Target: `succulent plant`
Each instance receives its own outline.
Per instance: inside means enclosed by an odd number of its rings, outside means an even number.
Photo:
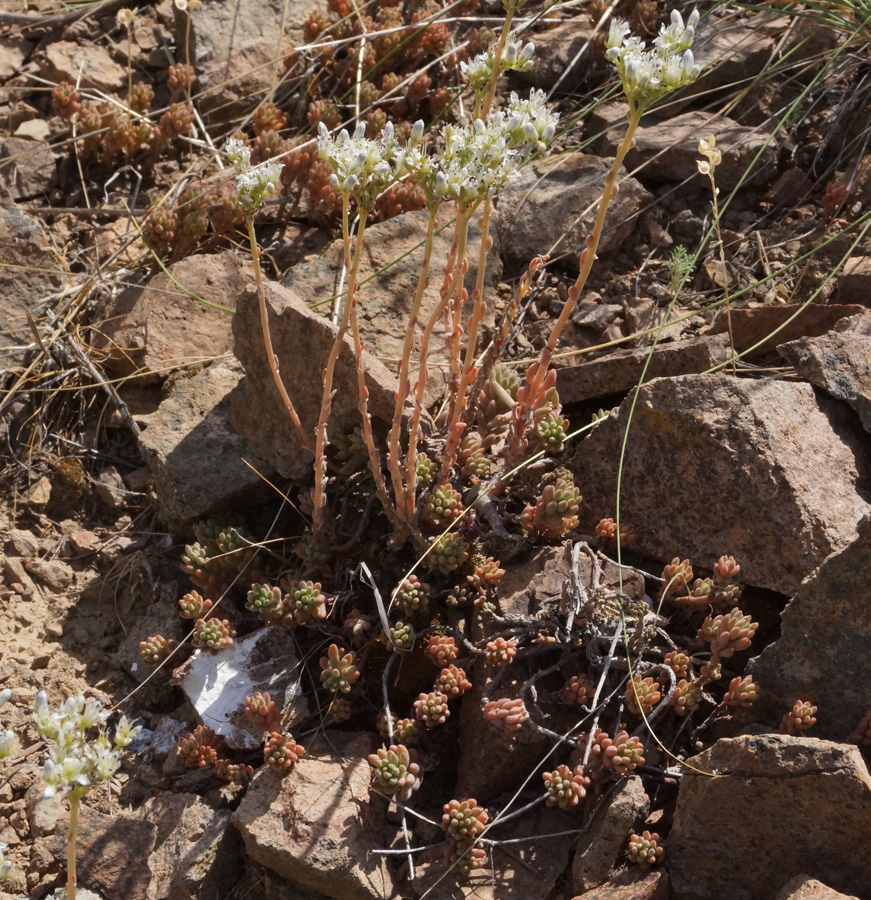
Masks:
[[[601,519],[595,528],[595,534],[611,545],[616,545],[618,532],[616,521],[611,517]],[[621,545],[625,546],[630,544],[637,540],[638,536],[635,526],[627,522],[621,522],[619,532]]]
[[[399,794],[403,801],[407,801],[413,792],[420,787],[422,777],[420,765],[412,761],[408,748],[402,743],[395,745],[391,744],[388,748],[379,748],[377,752],[369,755],[368,760],[373,769],[375,784],[387,795]]]
[[[590,777],[586,775],[584,767],[579,765],[572,769],[565,765],[560,765],[554,771],[543,773],[543,779],[548,795],[546,803],[548,807],[557,806],[563,809],[569,809],[577,806],[586,795],[587,788],[591,782]]]
[[[737,563],[734,557],[724,555],[719,558],[713,567],[714,579],[718,585],[735,582],[740,572],[740,567]]]
[[[485,658],[488,664],[495,668],[499,668],[510,663],[516,655],[517,651],[517,642],[512,639],[507,639],[498,637],[487,643],[485,649]]]
[[[411,650],[415,640],[414,630],[410,624],[399,621],[392,625],[388,635],[389,643],[391,643],[401,650]]]
[[[419,454],[416,458],[416,473],[418,484],[428,484],[434,475],[436,468],[436,464],[430,457],[425,454]]]
[[[731,707],[750,707],[758,696],[758,686],[750,675],[742,677],[737,676],[730,681],[729,687],[723,698],[723,703]]]
[[[429,585],[421,582],[417,575],[413,574],[401,581],[396,594],[396,601],[406,616],[418,611],[426,610],[428,596],[430,589]]]
[[[425,495],[424,499],[427,519],[438,528],[444,528],[463,515],[462,495],[448,483],[437,485]]]
[[[664,664],[673,670],[677,679],[686,678],[689,674],[693,659],[684,649],[676,649],[667,653],[664,659]]]
[[[59,82],[52,90],[52,112],[68,122],[81,109],[80,100],[80,94],[70,82]]]
[[[630,835],[628,851],[629,860],[645,869],[657,864],[661,861],[664,852],[659,834],[645,831],[640,835],[634,833]]]
[[[869,709],[862,718],[854,731],[847,739],[847,743],[854,744],[865,750],[871,748],[871,709]]]
[[[815,715],[818,708],[808,700],[797,699],[791,711],[783,716],[780,726],[781,733],[794,736],[799,736],[817,722]]]
[[[249,765],[232,764],[229,759],[217,759],[214,763],[215,774],[223,780],[245,787],[249,785],[253,776],[253,768]]]
[[[233,645],[233,639],[236,634],[229,621],[230,620],[209,619],[200,619],[196,620],[193,631],[192,643],[195,648],[206,651],[213,655]]]
[[[536,531],[548,538],[557,538],[576,528],[578,524],[577,515],[581,499],[580,493],[574,485],[571,474],[566,469],[558,469],[554,474],[554,479],[551,483],[545,484],[537,501],[535,507],[527,506],[521,514],[521,523],[528,531]]]
[[[167,639],[160,635],[154,635],[139,643],[140,655],[147,664],[156,666],[168,658],[177,645],[175,641]]]
[[[629,736],[625,730],[621,730],[612,738],[604,732],[598,731],[593,738],[591,752],[592,758],[599,760],[605,769],[611,769],[619,774],[625,774],[632,771],[639,765],[644,764],[643,746],[639,738]]]
[[[203,767],[213,764],[217,758],[217,750],[221,745],[220,737],[207,725],[203,724],[196,727],[193,732],[187,734],[178,741],[178,751],[185,761],[186,767]]]
[[[268,584],[254,583],[248,593],[245,604],[246,608],[256,613],[264,620],[268,619],[281,602],[282,593],[279,587],[273,587]]]
[[[472,689],[472,684],[467,678],[463,669],[453,665],[449,665],[441,670],[437,678],[433,689],[446,695],[450,698],[460,696],[466,691]]]
[[[662,593],[662,598],[685,596],[689,591],[689,585],[694,577],[692,567],[688,559],[681,561],[679,557],[675,557],[663,570],[662,575],[663,584]]]
[[[587,705],[595,695],[596,685],[592,678],[586,674],[582,674],[577,676],[572,676],[566,683],[563,689],[563,698],[566,703],[570,705]]]
[[[182,556],[181,565],[183,571],[190,575],[200,575],[204,574],[205,569],[209,562],[206,550],[199,542],[195,542],[185,547],[185,551]]]
[[[483,843],[479,841],[472,844],[459,840],[449,840],[446,845],[446,858],[448,865],[456,864],[459,869],[467,874],[471,871],[483,868],[486,863],[487,855]]]
[[[499,729],[512,733],[521,729],[528,716],[528,712],[523,701],[519,698],[512,699],[507,698],[487,702],[483,708],[483,712],[488,721]]]
[[[180,611],[181,617],[187,619],[206,619],[213,605],[211,600],[205,599],[196,591],[191,591],[183,596],[179,601]]]
[[[677,715],[683,716],[697,709],[700,704],[702,696],[698,683],[684,679],[680,679],[677,683],[668,704],[673,709]]]
[[[468,558],[468,548],[464,540],[457,533],[450,532],[434,539],[430,545],[430,549],[426,557],[426,563],[430,569],[446,574],[450,573],[460,566]]]
[[[264,745],[264,762],[277,772],[285,772],[298,761],[301,756],[305,754],[305,748],[297,743],[290,734],[283,734],[279,732],[272,732],[267,738]]]
[[[627,684],[625,695],[626,705],[629,711],[636,715],[649,715],[662,696],[659,683],[651,677],[643,678],[641,674],[636,674]]]
[[[133,85],[128,97],[128,104],[131,110],[140,114],[144,114],[149,108],[154,98],[154,88],[147,82],[140,82]]]
[[[280,711],[268,692],[258,692],[251,696],[245,698],[245,714],[257,727],[269,732],[276,731],[280,726],[281,715]]]
[[[194,68],[191,64],[177,64],[169,66],[168,73],[168,84],[173,100],[184,93],[189,92],[196,79]]]
[[[289,593],[289,607],[292,611],[297,624],[304,625],[326,618],[327,613],[326,606],[327,597],[321,590],[321,582],[302,581],[300,582],[292,582]]]
[[[442,668],[454,662],[458,656],[458,649],[455,640],[451,635],[435,634],[428,637],[428,645],[425,652],[426,656],[437,666]]]
[[[467,844],[471,844],[485,831],[489,816],[485,809],[477,804],[474,798],[459,801],[455,799],[444,805],[441,827],[449,837]]]
[[[418,699],[413,704],[416,717],[429,728],[444,723],[450,715],[448,704],[448,697],[440,691],[434,691],[429,693],[420,693]]]
[[[708,616],[699,630],[698,637],[712,645],[712,660],[716,660],[731,657],[734,653],[749,648],[753,636],[758,628],[758,623],[753,622],[749,616],[744,615],[740,609],[736,607],[729,614],[719,615],[714,618]]]
[[[327,691],[348,693],[359,678],[360,674],[355,665],[355,653],[351,651],[346,652],[335,644],[331,644],[328,650],[328,654],[320,659],[321,675],[321,680]]]
[[[473,574],[467,576],[467,581],[479,591],[482,597],[486,596],[487,588],[498,586],[506,571],[501,567],[500,562],[492,557],[473,559],[474,570]]]

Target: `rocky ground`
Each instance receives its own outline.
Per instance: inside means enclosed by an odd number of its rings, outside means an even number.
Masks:
[[[414,562],[412,550],[389,550],[369,482],[350,452],[332,486],[339,552],[319,571],[332,611],[325,621],[295,628],[263,623],[245,604],[250,583],[310,577],[295,555],[312,465],[290,427],[264,357],[252,266],[214,150],[237,128],[263,156],[293,150],[294,176],[258,221],[274,347],[305,422],[315,421],[333,326],[325,316],[341,286],[342,250],[325,180],[298,148],[308,124],[349,108],[346,51],[298,50],[304,41],[343,34],[338,2],[311,15],[308,2],[142,6],[128,30],[110,1],[61,16],[48,3],[0,4],[0,262],[0,531],[0,688],[13,691],[0,719],[16,735],[10,758],[0,761],[0,841],[13,868],[0,897],[63,895],[68,812],[63,799],[42,796],[46,743],[30,720],[36,694],[93,696],[145,725],[114,780],[87,793],[78,842],[80,884],[105,900],[249,897],[369,900],[394,897],[637,900],[820,900],[870,896],[871,616],[866,598],[871,576],[871,162],[867,149],[868,32],[848,43],[843,7],[825,23],[784,13],[705,9],[697,55],[703,78],[644,120],[607,221],[598,263],[560,344],[557,390],[572,430],[610,409],[598,425],[522,475],[485,529],[484,514],[464,525],[481,557],[495,556],[506,572],[483,604],[463,605],[469,586],[432,571],[430,608],[409,614],[417,632],[457,635],[470,686],[438,727],[417,726],[421,789],[402,807],[371,785],[384,694],[402,717],[437,676],[423,637],[394,667],[361,562],[386,595]],[[549,253],[505,350],[508,365],[534,359],[564,303],[625,116],[591,37],[597,9],[557,3],[529,26],[539,62],[510,87],[552,90],[565,126],[554,154],[529,166],[497,199],[485,285],[491,331],[531,257]],[[395,377],[427,219],[408,197],[394,196],[368,230],[359,297],[373,418],[390,423]],[[578,764],[594,724],[639,738],[646,758],[621,773],[594,761],[581,803],[566,809],[546,804],[541,773]],[[457,81],[457,57],[438,58],[433,37],[390,74],[410,80],[401,115],[432,117]],[[574,528],[551,541],[521,528],[521,512],[557,465],[568,471],[583,496]],[[482,867],[465,874],[444,855],[443,804],[471,797],[489,817]],[[263,764],[262,731],[242,710],[255,691],[268,691],[306,754],[284,775]],[[216,655],[192,648],[178,602],[194,588],[221,602],[236,643]],[[703,619],[737,605],[758,626],[709,679]],[[332,641],[357,651],[361,677],[346,709],[320,686],[318,660]],[[188,766],[178,741],[204,723],[217,733],[215,748],[242,774],[224,781],[212,766]],[[711,222],[711,185],[697,170],[699,137],[714,135],[724,158],[717,170],[723,249],[703,240]],[[358,419],[354,366],[346,358],[337,373],[332,432],[351,435]],[[453,50],[496,24],[497,6],[468,11],[438,39]],[[657,678],[663,701],[640,716],[624,696],[629,664]],[[158,129],[129,143],[128,81],[155,88],[143,114]],[[188,544],[217,545],[231,526],[243,535],[211,568],[179,565]],[[669,596],[660,573],[677,556],[709,582]],[[480,711],[492,700],[526,703],[516,732],[497,729]],[[434,417],[447,388],[442,343],[433,348],[426,398]],[[157,633],[180,648],[156,674],[139,647]],[[632,861],[629,837],[650,832],[664,850],[650,867]],[[502,634],[521,646],[516,662],[499,668],[482,648]],[[566,702],[571,678],[602,678],[603,699]],[[596,523],[618,511],[635,533],[620,549]],[[170,70],[183,51],[196,63],[196,85],[178,90]],[[656,3],[628,4],[625,14],[651,29],[667,15]],[[744,677],[759,690],[753,705],[729,706],[726,687]],[[680,288],[674,261],[679,245],[700,256]],[[72,122],[57,84],[77,84],[82,108]],[[666,652],[687,649],[687,671],[672,675]],[[719,577],[721,556],[738,560],[739,578]],[[448,255],[450,227],[436,235],[434,260]],[[105,131],[87,141],[88,101]],[[432,277],[423,309],[436,305],[440,278]],[[469,260],[476,261],[483,234],[472,228]],[[433,58],[431,86],[417,81]]]

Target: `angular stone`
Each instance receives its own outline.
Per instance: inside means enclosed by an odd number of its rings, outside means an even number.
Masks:
[[[749,662],[748,669],[760,683],[760,697],[753,709],[755,719],[775,725],[791,709],[800,692],[811,696],[818,707],[814,736],[845,741],[871,706],[867,687],[871,679],[871,657],[867,654],[871,635],[871,609],[867,601],[867,590],[871,580],[871,517],[866,517],[859,525],[857,538],[849,545],[828,557],[814,574],[808,577],[783,612],[780,638]]]
[[[777,895],[775,900],[859,900],[853,895],[847,895],[831,889],[821,882],[809,876],[802,874],[790,880]]]
[[[579,153],[569,153],[537,161],[524,168],[520,178],[504,188],[498,198],[498,229],[504,261],[514,266],[526,267],[535,255],[565,253],[570,264],[577,267],[580,253],[593,224],[605,176],[611,165],[610,161]],[[621,169],[620,191],[608,210],[599,250],[606,253],[617,249],[633,231],[637,214],[652,201],[651,195],[633,178],[628,178],[625,170]]]
[[[7,36],[0,39],[0,80],[5,81],[13,76],[21,67],[29,55],[34,46],[32,42],[26,41],[18,37]]]
[[[831,553],[855,540],[857,524],[871,507],[858,490],[871,471],[866,436],[835,401],[817,395],[809,385],[772,381],[750,381],[723,375],[691,376],[652,380],[639,391],[629,432],[622,478],[622,516],[639,529],[638,550],[662,561],[687,557],[697,566],[709,569],[721,554],[730,554],[740,561],[744,582],[788,594]],[[631,396],[580,444],[570,464],[592,522],[614,511],[619,460],[631,404]],[[685,465],[688,460],[704,460],[704,466]]]
[[[240,854],[241,844],[238,834],[230,825],[231,811],[215,810],[194,794],[180,794],[165,791],[148,800],[136,810],[136,816],[157,826],[155,847],[148,860],[153,878],[148,893],[148,900],[198,900],[202,897],[224,895],[239,881],[241,866]]]
[[[11,203],[0,209],[0,333],[0,348],[32,339],[26,316],[26,310],[33,307],[40,301],[56,293],[67,284],[68,276],[61,269],[39,222],[23,213]]]
[[[313,454],[303,443],[291,421],[273,380],[263,346],[258,299],[253,289],[241,295],[233,321],[234,351],[245,368],[246,377],[231,399],[231,423],[259,457],[267,459],[285,478],[309,479],[312,471]],[[274,283],[266,285],[271,338],[282,378],[306,432],[313,435],[321,407],[323,370],[334,342],[337,326],[311,309],[296,290]],[[349,433],[360,423],[356,368],[351,338],[346,333],[344,345],[337,359],[333,382],[334,392],[330,420],[330,433],[334,436]],[[369,394],[369,411],[373,418],[386,422],[392,421],[394,402],[395,378],[380,361],[364,350]],[[308,296],[327,297],[329,292],[322,291]]]
[[[564,405],[628,391],[636,386],[650,354],[650,347],[630,350],[620,350],[594,360],[558,369],[556,386],[561,401]],[[731,358],[727,336],[720,335],[715,337],[705,337],[658,344],[644,375],[646,381],[658,377],[701,373]]]
[[[742,184],[749,186],[768,183],[776,176],[776,142],[769,140],[770,135],[757,129],[740,125],[725,117],[702,111],[692,111],[661,121],[645,115],[635,137],[635,146],[626,156],[626,167],[631,170],[644,166],[642,177],[659,182],[680,182],[695,177],[699,185],[703,184],[697,165],[699,158],[698,146],[700,137],[714,136],[723,162],[716,168],[716,180],[721,192],[733,189],[753,164],[750,175]],[[626,105],[618,102],[599,109],[591,126],[595,133],[604,128],[605,132],[596,145],[597,152],[611,157],[625,134]],[[753,162],[761,151],[759,159]]]
[[[841,274],[837,281],[837,301],[842,304],[857,303],[867,307],[871,306],[871,257],[865,256],[863,257],[852,257],[847,261]]]
[[[806,337],[815,337],[827,333],[843,318],[864,313],[866,308],[856,305],[833,305],[809,304],[802,311],[797,303],[787,305],[765,306],[748,309],[732,309],[731,314],[732,334],[736,350],[754,359],[759,355],[774,351],[780,344]],[[728,317],[722,313],[710,330],[710,334],[727,334],[729,327]]]
[[[366,227],[365,246],[359,279],[358,302],[361,335],[368,353],[384,361],[391,377],[395,376],[407,329],[407,323],[422,261],[427,219],[426,212],[418,210]],[[326,316],[341,285],[343,258],[341,243],[336,241],[316,259],[296,265],[281,282],[300,296],[318,302],[319,313]],[[427,319],[439,302],[443,268],[453,237],[452,212],[449,204],[442,204],[437,224],[443,229],[434,237],[429,283],[424,292],[416,331],[421,335]],[[432,334],[428,359],[430,367],[425,402],[428,407],[439,398],[447,383],[444,367],[448,361],[443,323],[439,322]],[[489,311],[484,324],[492,324],[494,302],[502,271],[496,226],[491,224],[490,235],[496,244],[489,253],[484,283],[484,298]],[[469,229],[467,260],[469,266],[464,282],[470,296],[475,286],[481,234],[475,217]]]
[[[577,896],[573,900],[669,900],[669,882],[667,874],[663,870],[644,871],[635,866],[615,876],[608,883]]]
[[[648,815],[650,803],[639,776],[631,776],[619,786],[608,802],[598,811],[587,832],[579,838],[572,868],[573,887],[576,892],[582,893],[603,884],[628,845],[629,837],[637,825],[641,824]]]
[[[778,346],[778,353],[795,368],[798,375],[835,397],[848,403],[857,413],[865,430],[871,432],[871,311],[864,314],[841,320],[830,333],[816,338],[804,338]]]
[[[71,41],[51,41],[46,44],[45,59],[40,66],[39,73],[42,78],[52,82],[66,81],[73,84],[80,83],[83,88],[95,88],[110,94],[114,94],[127,87],[127,72],[125,67],[114,61],[106,47],[100,44],[92,43],[86,45]]]
[[[293,641],[286,630],[269,627],[256,630],[217,654],[199,651],[176,674],[176,679],[203,722],[208,724],[233,749],[254,750],[262,743],[263,730],[254,725],[244,713],[244,698],[258,692],[269,692],[281,712],[283,724],[289,729],[308,715],[309,707],[300,685],[299,661],[296,656]]]
[[[33,140],[23,137],[9,137],[0,144],[0,174],[11,196],[16,200],[33,198],[47,193],[54,185],[56,178],[56,164],[49,144],[41,140]]]
[[[317,890],[336,900],[387,900],[395,895],[392,876],[385,857],[372,855],[369,851],[384,848],[382,800],[370,804],[369,787],[371,776],[367,756],[376,747],[371,735],[334,733],[328,743],[320,741],[307,748],[307,753],[287,777],[265,767],[258,772],[231,821],[242,835],[248,855],[257,863],[306,888]]]
[[[675,900],[722,900],[725,884],[730,900],[773,900],[788,880],[803,873],[840,891],[868,899],[868,872],[871,868],[871,844],[865,839],[871,828],[871,778],[858,748],[805,737],[764,734],[721,739],[712,748],[690,759],[681,782],[673,826],[668,839],[669,874]],[[721,777],[697,774],[690,766]]]
[[[101,326],[96,345],[109,352],[107,367],[118,374],[127,376],[135,373],[138,378],[148,381],[163,380],[173,368],[201,364],[228,353],[233,348],[230,320],[237,298],[255,278],[250,260],[227,253],[214,255],[195,255],[168,267],[172,278],[160,270],[146,285],[126,288],[100,311]],[[208,302],[200,302],[180,289],[179,286]]]
[[[149,887],[152,880],[148,859],[155,843],[157,828],[153,824],[135,819],[106,815],[83,805],[80,810],[77,834],[77,870],[79,883],[98,892],[107,900],[149,900]],[[65,864],[69,814],[58,821],[58,831],[49,840],[50,853],[58,863]]]
[[[592,57],[589,41],[592,33],[589,16],[583,15],[568,20],[554,28],[534,35],[535,54],[532,68],[518,75],[518,79],[536,88],[549,91],[558,84],[567,92],[578,85],[590,68]]]
[[[69,565],[61,560],[54,560],[34,558],[26,561],[25,566],[28,572],[36,577],[52,591],[59,593],[67,589],[73,580],[73,572]]]
[[[139,417],[138,422],[145,427],[139,438],[140,450],[153,475],[158,511],[162,520],[175,527],[239,503],[257,503],[264,497],[268,489],[260,475],[269,478],[272,470],[267,463],[252,452],[246,442],[231,425],[231,395],[237,389],[241,376],[241,365],[232,358],[219,360],[188,378],[180,378],[173,383],[171,392],[152,415]]]

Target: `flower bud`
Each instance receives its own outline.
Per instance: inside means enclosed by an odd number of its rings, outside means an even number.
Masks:
[[[8,702],[12,695],[12,690],[7,688],[0,692],[0,708],[7,702]]]
[[[412,128],[411,137],[412,143],[418,143],[422,139],[424,131],[424,121],[419,119],[414,124]]]

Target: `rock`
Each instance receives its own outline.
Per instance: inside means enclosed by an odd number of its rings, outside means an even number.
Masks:
[[[467,875],[455,869],[448,873],[443,844],[415,857],[417,891],[430,900],[505,900],[510,897],[519,900],[541,900],[560,895],[553,890],[563,879],[573,844],[571,835],[546,838],[531,837],[526,841],[516,839],[532,836],[546,835],[578,827],[578,817],[538,806],[513,823],[507,823],[491,833],[488,837],[516,841],[504,848],[509,852],[501,852],[497,846],[492,855],[493,869],[488,862],[484,869],[473,871]],[[409,896],[411,891],[403,891],[401,896]]]
[[[148,860],[153,878],[149,888],[148,900],[198,900],[203,897],[225,895],[239,879],[241,867],[240,853],[241,845],[238,834],[230,825],[231,810],[213,810],[195,794],[180,794],[164,791],[144,803],[136,812],[136,816],[157,826],[155,847]]]
[[[871,778],[858,748],[809,738],[766,734],[722,739],[711,748],[689,760],[679,790],[674,823],[668,839],[669,874],[675,900],[721,900],[725,884],[732,900],[774,900],[787,880],[805,873],[838,890],[864,899],[871,897],[867,875],[871,862],[871,847],[865,838],[871,828]],[[689,766],[721,776],[715,778],[697,774]]]
[[[50,135],[50,129],[48,123],[39,117],[22,122],[17,128],[14,133],[14,137],[25,138],[31,141],[47,141]]]
[[[45,785],[42,778],[38,778],[28,789],[25,795],[26,813],[31,837],[36,838],[52,835],[56,832],[58,821],[64,814],[64,806],[61,798],[57,796],[53,797],[44,797]]]
[[[360,271],[358,297],[361,334],[367,350],[375,357],[391,361],[386,367],[393,378],[404,341],[412,296],[415,290],[422,260],[427,218],[425,211],[404,214],[366,228],[365,249]],[[315,260],[305,262],[295,266],[281,282],[304,298],[319,298],[321,316],[327,313],[326,301],[339,291],[343,260],[341,243],[337,241]],[[438,225],[445,226],[434,238],[429,283],[424,293],[417,332],[422,333],[426,320],[439,302],[443,266],[453,238],[452,211],[449,204],[443,204],[439,213]],[[433,331],[428,359],[431,364],[424,403],[429,406],[439,399],[448,381],[442,366],[449,359],[444,349],[445,331],[440,322]],[[492,325],[494,302],[502,271],[498,230],[493,223],[489,233],[495,244],[489,253],[484,286],[484,298],[489,310],[484,322]],[[471,296],[475,284],[481,234],[475,216],[469,230],[468,251],[468,269],[464,283]]]
[[[93,532],[86,530],[76,530],[69,533],[67,537],[74,552],[81,554],[90,554],[98,551],[102,545],[102,541],[98,535]]]
[[[697,166],[700,157],[698,147],[700,137],[714,136],[723,161],[716,169],[716,181],[721,193],[733,189],[752,166],[751,175],[742,183],[746,186],[764,184],[774,179],[776,172],[776,143],[769,134],[754,128],[742,126],[725,117],[702,111],[692,111],[661,121],[646,115],[636,133],[634,148],[627,153],[625,164],[630,171],[642,166],[641,178],[657,182],[680,182],[695,177],[700,186],[703,182]],[[594,146],[601,155],[612,156],[625,134],[626,104],[618,103],[599,108],[591,123],[592,133],[605,132]]]
[[[26,504],[37,509],[43,508],[48,505],[51,498],[51,483],[46,476],[41,476],[36,482],[24,492],[23,499]]]
[[[843,894],[828,887],[821,882],[806,875],[799,875],[789,881],[776,896],[775,900],[859,900],[855,896]]]
[[[22,66],[32,50],[34,44],[19,37],[7,36],[0,39],[0,81],[5,81],[12,77]]]
[[[645,872],[636,866],[619,874],[605,884],[574,898],[574,900],[669,900],[669,884],[668,877],[664,871],[658,870]]]
[[[97,891],[107,900],[149,900],[149,888],[152,878],[148,863],[149,856],[154,848],[157,831],[156,825],[136,819],[105,815],[82,804],[79,819],[77,837],[77,863],[78,881],[83,886]],[[50,852],[58,863],[65,864],[69,814],[59,820],[60,828],[54,836],[48,839]]]
[[[25,567],[28,572],[36,577],[52,591],[60,594],[69,587],[73,579],[73,572],[68,564],[58,559],[51,560],[35,558],[25,561]]]
[[[814,574],[808,577],[783,612],[780,638],[749,662],[748,669],[760,683],[760,698],[754,706],[754,716],[761,721],[777,726],[782,715],[791,709],[800,692],[811,695],[818,708],[814,736],[846,741],[871,705],[867,689],[871,673],[871,662],[867,650],[871,636],[871,612],[865,599],[871,578],[871,516],[860,522],[858,536],[850,545],[828,557]]]
[[[556,387],[563,405],[570,404],[630,390],[637,384],[651,351],[648,347],[635,350],[620,350],[594,360],[558,369]],[[712,338],[705,337],[658,344],[644,375],[646,381],[658,377],[701,373],[730,358],[727,336],[720,335]]]
[[[288,776],[282,776],[265,766],[258,772],[231,821],[242,835],[248,855],[257,863],[306,888],[316,890],[335,900],[387,900],[395,895],[392,876],[385,857],[372,855],[370,851],[384,847],[384,810],[380,797],[372,804],[369,797],[370,767],[366,758],[375,746],[371,734],[337,733],[330,735],[330,742],[320,741],[308,747],[306,755]]]
[[[67,274],[62,271],[40,224],[34,219],[24,214],[13,204],[0,209],[0,332],[0,348],[32,340],[25,310],[67,285]]]
[[[535,46],[534,65],[526,72],[518,73],[518,79],[532,86],[549,91],[559,83],[561,88],[568,92],[577,87],[589,69],[591,61],[591,54],[588,43],[592,33],[589,16],[583,15],[568,20],[554,28],[531,36]]]
[[[751,382],[730,376],[687,376],[655,380],[643,386],[638,394],[626,448],[622,481],[622,516],[639,530],[638,550],[659,560],[688,557],[696,566],[709,569],[721,554],[732,554],[742,564],[742,582],[789,594],[832,552],[854,541],[857,523],[871,508],[857,490],[870,471],[865,433],[846,419],[844,410],[806,385],[773,381]],[[593,522],[614,512],[618,461],[632,401],[631,396],[580,444],[570,464],[585,501],[581,511]],[[683,466],[680,460],[705,460],[703,468]]]
[[[852,257],[847,261],[841,274],[837,281],[837,298],[839,303],[845,304],[854,303],[871,306],[871,257],[865,256],[863,257]]]
[[[39,68],[40,76],[50,82],[66,81],[75,84],[79,83],[82,88],[94,88],[109,94],[116,94],[127,88],[127,72],[125,67],[114,61],[105,46],[92,43],[87,44],[70,41],[51,41],[45,45],[45,58]]]
[[[579,838],[572,868],[573,887],[576,892],[582,893],[603,884],[607,879],[610,872],[626,849],[630,835],[638,824],[642,823],[649,813],[649,800],[639,776],[632,776],[620,783],[613,795],[596,814],[587,832]]]
[[[206,111],[212,111],[222,119],[244,113],[252,97],[270,88],[283,72],[281,57],[288,40],[295,46],[303,43],[302,26],[305,13],[311,7],[307,0],[294,0],[286,5],[278,0],[268,0],[247,6],[242,15],[237,8],[219,4],[205,16],[193,14],[190,19],[191,24],[190,35],[186,35],[183,14],[176,17],[176,41],[179,49],[189,40],[192,47],[192,58],[196,60],[197,78],[194,88],[200,106]],[[184,52],[180,49],[178,55],[184,61]],[[277,46],[279,34],[282,38],[281,47]],[[275,36],[264,40],[265,35]]]
[[[111,466],[99,474],[96,481],[95,490],[100,499],[112,509],[121,510],[127,506],[127,490],[121,475],[115,466]]]
[[[778,353],[795,368],[798,375],[833,396],[848,403],[857,413],[865,430],[871,432],[871,310],[863,315],[850,317],[839,322],[832,331],[823,336],[813,338],[807,337],[778,346]]]
[[[498,198],[498,231],[506,264],[525,268],[535,255],[565,253],[570,264],[577,267],[580,252],[593,224],[605,176],[611,165],[610,161],[579,153],[569,153],[534,162],[524,169],[520,178],[504,188]],[[599,250],[602,254],[616,250],[633,231],[637,214],[652,201],[651,195],[633,178],[627,177],[625,169],[621,169],[620,191],[609,208]]]
[[[7,587],[10,586],[19,593],[24,595],[28,599],[32,599],[32,595],[36,592],[36,587],[25,568],[24,560],[14,557],[0,556],[0,562]]]
[[[299,661],[295,653],[293,641],[286,630],[267,627],[258,630],[236,641],[233,646],[214,655],[198,650],[186,666],[178,681],[202,721],[223,737],[228,746],[234,749],[252,750],[260,746],[263,732],[244,715],[244,698],[258,692],[269,692],[281,711],[283,724],[289,729],[308,715],[308,705],[299,682]]]
[[[261,502],[269,489],[261,476],[270,478],[272,471],[268,463],[250,451],[248,444],[230,424],[232,395],[237,389],[241,376],[241,366],[234,358],[217,361],[187,378],[179,378],[173,384],[169,395],[154,413],[137,419],[145,427],[138,440],[140,450],[152,473],[159,517],[174,528],[235,505]]]
[[[41,140],[34,141],[24,137],[9,137],[0,144],[0,176],[14,199],[27,199],[40,196],[48,192],[54,185],[56,178],[56,167],[54,157],[48,143]]]
[[[828,333],[842,318],[862,314],[867,311],[859,305],[832,305],[810,304],[800,311],[798,303],[745,309],[732,309],[731,314],[732,333],[736,350],[754,359],[759,355],[774,351],[780,344],[806,337],[815,337]],[[729,326],[727,317],[724,312],[717,320],[711,329],[709,334],[727,334]]]
[[[291,421],[273,380],[264,351],[257,293],[253,289],[242,295],[233,323],[234,351],[245,368],[246,378],[231,397],[231,424],[257,455],[265,459],[286,478],[309,480],[312,471],[313,454],[303,443]],[[329,320],[314,312],[296,291],[272,282],[266,286],[271,336],[283,380],[306,432],[313,435],[321,407],[323,368],[329,355],[337,329]],[[330,427],[332,435],[348,434],[360,423],[356,370],[351,339],[347,334],[336,364]],[[395,379],[380,361],[365,352],[370,415],[384,422],[392,421],[394,403]],[[327,296],[328,290],[323,292],[305,296]]]
[[[124,376],[135,374],[144,381],[164,380],[170,366],[198,365],[228,353],[232,348],[230,318],[238,297],[254,277],[251,261],[227,252],[215,255],[195,255],[168,267],[173,279],[161,270],[146,285],[127,288],[110,301],[100,312],[101,327],[95,344],[109,353],[106,364],[111,371]],[[175,282],[199,297],[223,309],[199,301],[181,291]]]
[[[6,539],[11,550],[11,554],[26,559],[28,559],[36,556],[40,548],[39,542],[35,536],[31,531],[19,529],[10,529],[6,535]]]

